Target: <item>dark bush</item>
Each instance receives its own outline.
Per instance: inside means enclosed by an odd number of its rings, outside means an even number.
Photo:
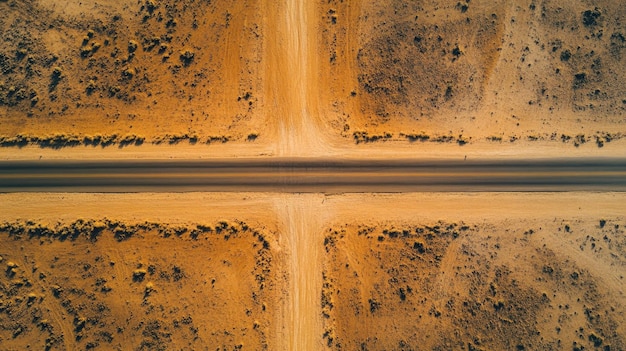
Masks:
[[[598,9],[597,7],[593,10],[587,10],[583,12],[582,19],[583,24],[588,27],[597,25],[597,20],[600,16],[601,14]]]

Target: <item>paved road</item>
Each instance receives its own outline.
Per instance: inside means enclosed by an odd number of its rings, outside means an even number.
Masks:
[[[42,191],[99,192],[119,192],[220,191],[336,192],[395,192],[418,191],[567,191],[580,190],[603,191],[626,191],[626,159],[579,159],[495,161],[345,160],[293,159],[255,159],[215,160],[85,161],[0,161],[0,192]]]

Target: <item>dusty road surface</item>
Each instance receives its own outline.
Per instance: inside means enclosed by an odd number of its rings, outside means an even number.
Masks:
[[[319,317],[320,305],[319,293],[322,287],[319,268],[322,262],[323,237],[321,229],[330,214],[318,211],[319,196],[313,195],[288,195],[276,196],[276,212],[284,229],[284,245],[289,248],[288,262],[290,282],[289,298],[286,302],[282,325],[288,329],[281,346],[286,350],[314,350],[322,348],[322,341],[319,337],[319,333],[323,330],[321,321]]]
[[[626,161],[622,159],[560,159],[505,161],[501,160],[485,161],[347,160],[294,158],[265,160],[253,159],[186,161],[90,161],[73,162],[69,161],[7,161],[0,163],[0,191],[94,191],[98,192],[183,191],[273,191],[296,192],[366,192],[437,191],[526,191],[626,190]]]
[[[319,124],[319,97],[317,40],[315,34],[317,30],[316,6],[314,2],[307,2],[296,0],[284,0],[282,1],[268,1],[266,8],[268,31],[266,79],[266,89],[269,115],[275,116],[277,132],[273,137],[276,142],[275,154],[279,156],[295,156],[328,154],[331,146]]]

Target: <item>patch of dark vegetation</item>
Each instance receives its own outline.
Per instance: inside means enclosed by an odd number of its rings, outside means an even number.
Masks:
[[[490,136],[486,138],[488,141],[495,142],[501,142],[503,141],[503,137],[501,136]]]
[[[584,72],[579,72],[581,73],[577,73],[574,75],[573,84],[573,89],[579,89],[583,87],[587,82],[588,81],[587,76],[588,75]]]
[[[28,145],[34,145],[43,148],[59,149],[65,147],[88,146],[97,147],[95,146],[106,147],[116,145],[120,148],[131,146],[140,146],[146,142],[146,138],[142,136],[132,134],[122,135],[115,134],[107,135],[88,135],[82,136],[67,134],[58,134],[44,137],[19,134],[15,136],[0,136],[0,147],[24,147]],[[210,136],[202,138],[194,134],[185,133],[180,135],[172,134],[154,138],[148,141],[154,145],[167,144],[173,145],[183,142],[187,142],[192,145],[200,142],[204,144],[219,143],[226,143],[232,139],[228,136]],[[248,135],[247,140],[254,141],[259,134],[252,133]]]
[[[404,133],[400,133],[400,137],[403,137],[407,139],[411,142],[417,142],[415,141],[425,142],[429,140],[430,136],[424,133],[410,133],[406,134]]]
[[[382,304],[374,299],[369,299],[368,301],[369,305],[370,313],[374,314],[374,313],[380,309],[381,305]]]
[[[469,143],[469,139],[471,139],[471,137],[468,139],[464,138],[462,135],[459,135],[456,140],[456,143],[461,146],[465,145],[465,144]]]
[[[192,51],[187,49],[180,52],[180,59],[183,64],[184,65],[186,66],[190,65],[193,61],[195,57],[195,53]]]
[[[391,140],[393,136],[392,134],[387,132],[380,134],[374,134],[370,135],[368,132],[364,131],[357,131],[353,133],[353,137],[356,144],[376,142],[377,141],[384,141]]]
[[[458,10],[462,13],[466,13],[469,8],[469,1],[465,1],[467,2],[458,2],[455,7]]]
[[[155,319],[147,322],[142,333],[143,339],[138,349],[139,350],[153,350],[162,351],[167,350],[167,345],[171,340],[171,333],[168,327],[164,325],[160,321]]]
[[[587,142],[587,140],[584,134],[579,134],[574,137],[574,146],[578,147],[579,146]]]
[[[268,249],[269,244],[263,235],[256,231],[252,231],[245,222],[228,222],[222,221],[214,226],[199,224],[192,229],[147,221],[142,223],[129,225],[125,223],[105,218],[101,220],[86,220],[80,219],[68,224],[58,224],[54,226],[48,226],[32,221],[5,222],[0,224],[0,233],[5,233],[14,239],[26,238],[31,239],[46,239],[62,241],[73,241],[84,239],[95,243],[103,233],[111,233],[117,241],[124,241],[129,239],[138,233],[155,231],[159,237],[166,238],[174,235],[179,238],[188,237],[197,241],[201,236],[214,233],[228,239],[241,233],[251,232],[253,236],[258,237],[263,248]],[[132,274],[134,280],[141,281],[143,276],[141,269]],[[173,267],[175,277],[181,278],[185,275],[179,268]]]
[[[545,134],[534,134],[526,136],[526,140],[531,142],[540,141],[545,141],[554,142],[559,141],[563,143],[571,143],[573,146],[578,147],[590,141],[595,141],[596,145],[601,148],[607,143],[624,138],[626,134],[618,132],[619,133],[598,132],[592,135],[579,134],[574,136],[565,134],[558,135],[557,133]],[[496,136],[491,136],[486,138],[488,141],[502,142],[502,137]],[[512,136],[510,139],[511,143],[519,140],[519,136]]]
[[[441,135],[431,136],[423,132],[418,133],[400,133],[399,136],[406,139],[410,142],[423,142],[446,143],[456,143],[461,146],[467,144],[471,141],[471,137],[467,138],[462,135],[459,135],[456,137],[452,135]]]
[[[97,135],[80,137],[76,135],[66,135],[59,134],[51,136],[43,137],[35,136],[19,135],[12,137],[0,136],[0,147],[23,147],[27,145],[35,145],[44,148],[60,149],[65,147],[88,146],[99,146],[106,147],[112,145],[117,144],[121,147],[132,145],[140,145],[144,142],[144,137],[133,135],[128,135],[121,137],[115,134],[106,136]]]
[[[59,67],[54,67],[50,76],[49,91],[50,92],[54,91],[57,87],[58,85],[64,77],[62,69]]]
[[[200,137],[194,134],[185,133],[177,135],[175,134],[167,134],[162,137],[158,137],[152,140],[152,144],[158,145],[163,144],[168,144],[172,145],[180,143],[186,141],[193,145],[199,142],[202,142],[206,144],[216,143],[217,142],[221,143],[225,143],[229,141],[231,137],[225,136],[210,136],[203,139],[203,142]]]
[[[322,316],[325,318],[330,318],[330,313],[334,307],[331,291],[333,287],[331,282],[327,276],[327,271],[322,271],[323,282],[321,298]]]
[[[463,53],[459,47],[457,46],[455,46],[452,50],[452,55],[456,58],[460,57]],[[451,93],[451,87],[448,87],[448,89]],[[448,92],[447,90],[446,95],[450,95],[452,94],[448,94]]]
[[[442,143],[448,143],[453,142],[455,141],[455,137],[450,135],[439,135],[441,136],[437,136],[431,139],[433,142]]]
[[[592,10],[587,10],[582,13],[582,22],[584,26],[588,27],[595,26],[598,24],[598,20],[601,15],[601,14],[598,8],[597,7]]]

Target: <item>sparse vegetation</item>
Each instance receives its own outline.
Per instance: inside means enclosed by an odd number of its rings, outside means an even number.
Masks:
[[[255,141],[259,136],[260,135],[256,132],[251,132],[253,133],[248,134],[247,139],[247,141]]]
[[[604,251],[617,233],[607,219],[586,225],[568,229],[567,239],[560,237],[553,242],[550,233],[562,227],[565,222],[556,220],[553,225],[530,229],[506,222],[504,227],[490,223],[474,225],[438,222],[427,225],[391,224],[384,221],[373,227],[359,224],[347,224],[329,229],[325,242],[327,260],[322,275],[323,283],[321,301],[325,344],[330,349],[411,349],[417,345],[431,350],[458,344],[469,349],[511,349],[550,348],[567,340],[576,340],[579,349],[596,348],[607,343],[606,338],[611,335],[611,348],[624,343],[623,338],[614,332],[613,321],[622,317],[612,309],[613,302],[598,292],[596,283],[603,278],[578,267],[580,262],[558,250],[563,241],[575,240],[580,247],[579,254],[593,250],[595,257],[605,259],[611,255]],[[522,252],[514,257],[501,254],[511,249]],[[601,230],[611,231],[601,245],[597,239],[605,235]],[[493,328],[503,328],[506,332],[494,334]],[[538,316],[549,316],[541,323],[537,323]],[[558,309],[558,314],[549,314]],[[430,335],[441,335],[433,339]]]
[[[133,53],[137,50],[138,46],[138,43],[134,40],[130,40],[128,43],[127,48],[129,53]]]
[[[272,233],[256,231],[241,221],[224,221],[208,225],[192,225],[197,236],[191,237],[189,229],[179,236],[166,237],[168,231],[181,232],[181,226],[148,222],[131,224],[106,219],[86,220],[48,225],[32,221],[0,222],[0,236],[4,237],[1,259],[4,269],[0,283],[0,337],[7,348],[27,342],[34,347],[53,350],[71,348],[88,349],[96,347],[132,349],[143,343],[151,349],[179,347],[177,340],[184,340],[189,347],[202,349],[217,344],[234,350],[244,342],[255,349],[267,349],[268,340],[262,335],[271,335],[270,323],[274,319],[269,312],[274,303],[273,285],[278,273],[266,240]],[[249,286],[249,290],[234,291],[224,277],[230,277],[240,267],[253,267],[250,271],[236,275],[237,283]],[[197,283],[208,282],[202,295],[220,303],[215,305],[198,298]],[[252,326],[248,322],[250,315],[256,319],[255,333],[244,332]],[[143,247],[140,251],[126,250],[125,245]],[[27,258],[18,253],[20,246],[29,253]],[[86,252],[75,248],[88,244]],[[116,306],[116,299],[122,300],[123,308]],[[222,234],[216,234],[214,227],[221,228]],[[115,300],[110,300],[111,292],[115,293]],[[214,261],[206,260],[208,254]]]
[[[169,1],[142,0],[131,6],[116,4],[91,8],[79,15],[55,10],[51,3],[28,4],[14,1],[8,12],[16,17],[5,18],[5,45],[0,51],[0,104],[9,108],[3,111],[3,126],[25,117],[31,120],[20,133],[41,139],[65,122],[77,134],[125,134],[129,132],[145,135],[145,140],[162,137],[168,126],[188,124],[190,114],[199,130],[197,142],[205,145],[205,140],[218,141],[213,137],[232,133],[240,141],[247,141],[247,130],[230,130],[232,116],[252,121],[255,128],[262,125],[254,120],[262,107],[259,99],[249,100],[254,104],[225,108],[219,101],[233,92],[225,90],[223,70],[225,52],[218,47],[227,34],[221,26],[224,20],[223,14],[231,5],[202,3],[186,0],[173,3]],[[255,83],[261,66],[261,60],[248,61],[249,56],[260,53],[261,37],[241,36],[242,42],[237,44],[241,53],[241,81],[251,96],[256,94],[260,84]],[[149,121],[160,126],[157,133],[138,121]],[[242,33],[246,31],[239,22],[226,32]],[[15,137],[7,128],[0,131],[5,139]],[[251,20],[245,25],[258,29],[258,19]],[[212,52],[209,56],[199,53],[199,47]],[[11,140],[5,140],[4,146],[15,145]],[[203,65],[193,65],[201,57]]]
[[[363,131],[356,131],[353,133],[353,137],[356,144],[365,143],[369,143],[379,141],[391,140],[393,136],[391,133],[386,133],[371,135],[367,132]]]
[[[419,141],[424,142],[429,140],[430,136],[422,132],[420,133],[410,133],[404,134],[406,133],[400,133],[400,137],[404,137],[410,141],[411,142]]]
[[[194,61],[195,54],[194,52],[188,49],[186,49],[180,52],[180,59],[182,63],[186,66],[187,66],[192,63],[193,59]]]
[[[591,10],[587,10],[582,13],[582,22],[584,26],[588,27],[595,26],[598,24],[598,20],[601,15],[601,14],[597,7],[595,9]]]
[[[177,144],[181,142],[187,142],[190,144],[195,144],[200,141],[205,144],[218,143],[227,143],[231,138],[227,136],[216,136],[200,137],[194,134],[166,135],[162,137],[158,137],[148,140],[143,136],[132,134],[121,136],[117,134],[85,136],[58,134],[44,137],[20,135],[13,137],[0,136],[0,147],[23,147],[27,145],[36,145],[42,148],[51,148],[56,149],[65,147],[88,146],[96,146],[107,147],[116,145],[122,148],[130,146],[140,146],[145,142],[149,142],[156,145],[165,144]],[[248,138],[249,142],[254,140]]]

